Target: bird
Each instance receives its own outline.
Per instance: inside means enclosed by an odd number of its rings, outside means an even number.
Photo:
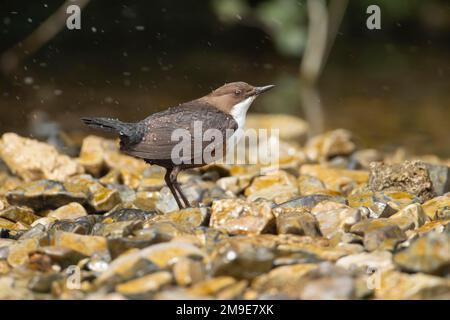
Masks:
[[[214,154],[216,150],[223,150],[231,140],[233,133],[244,129],[247,112],[251,104],[259,95],[272,89],[274,85],[256,87],[244,82],[240,81],[225,84],[200,98],[173,106],[165,110],[152,114],[143,120],[131,123],[104,117],[81,117],[82,122],[92,128],[113,132],[120,136],[120,149],[123,153],[143,160],[150,165],[157,165],[166,169],[164,179],[176,201],[179,209],[192,207],[178,184],[177,177],[180,171],[203,166],[209,163],[200,155],[208,148]],[[219,140],[213,139],[213,142],[201,141],[200,148],[196,149],[194,137],[200,123],[204,132],[211,128],[222,135]],[[190,139],[185,140],[186,154],[173,152],[176,146],[180,146],[179,141],[173,139],[173,135],[176,130],[189,134]]]

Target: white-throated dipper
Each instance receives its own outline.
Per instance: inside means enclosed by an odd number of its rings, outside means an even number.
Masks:
[[[224,85],[204,97],[169,108],[167,110],[155,113],[143,120],[135,123],[125,123],[116,119],[104,118],[81,118],[83,122],[91,127],[119,133],[120,137],[120,148],[122,152],[144,160],[148,163],[166,168],[165,181],[172,193],[180,209],[184,207],[190,207],[189,201],[183,193],[177,181],[177,176],[180,171],[185,169],[204,166],[208,163],[203,160],[199,162],[193,160],[198,158],[194,145],[195,127],[200,122],[203,130],[214,129],[222,133],[223,139],[217,139],[221,144],[214,147],[225,149],[230,130],[235,131],[244,127],[247,110],[258,95],[271,89],[274,85],[255,87],[243,82],[232,82]],[[172,137],[173,132],[178,129],[182,129],[190,133],[193,153],[189,155],[191,161],[179,158],[172,152],[178,141],[174,141]],[[211,141],[201,141],[201,153],[206,146],[211,147]]]

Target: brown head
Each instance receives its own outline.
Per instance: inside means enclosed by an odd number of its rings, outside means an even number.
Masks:
[[[234,82],[232,83],[228,83],[220,87],[201,99],[204,100],[212,105],[229,114],[234,114],[244,112],[244,116],[248,108],[257,96],[269,90],[275,86],[271,85],[260,87],[255,87],[243,82]]]

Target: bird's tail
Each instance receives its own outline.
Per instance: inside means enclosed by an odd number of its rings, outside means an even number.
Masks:
[[[93,128],[111,132],[117,132],[121,135],[127,136],[132,134],[131,129],[132,129],[131,124],[122,122],[117,119],[105,118],[92,118],[86,117],[81,119],[86,125]]]

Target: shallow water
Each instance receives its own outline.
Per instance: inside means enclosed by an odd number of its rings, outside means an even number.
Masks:
[[[263,55],[254,58],[230,53],[192,53],[185,55],[165,58],[166,62],[137,55],[112,67],[107,57],[76,52],[60,63],[41,66],[38,59],[27,64],[27,70],[14,80],[2,81],[0,104],[0,132],[13,131],[28,135],[30,122],[38,110],[42,110],[65,131],[86,130],[78,119],[82,116],[102,116],[117,117],[127,121],[138,120],[153,112],[203,95],[224,82],[242,80],[257,85],[276,83],[277,87],[273,92],[257,100],[250,111],[296,114],[304,118],[304,112],[299,101],[297,78],[298,61]],[[361,49],[356,47],[335,48],[319,85],[323,108],[323,118],[326,129],[345,128],[353,131],[363,146],[390,150],[403,145],[408,151],[419,154],[435,154],[446,157],[450,156],[450,128],[448,124],[450,117],[449,66],[448,51],[421,47],[397,47],[387,46]]]

